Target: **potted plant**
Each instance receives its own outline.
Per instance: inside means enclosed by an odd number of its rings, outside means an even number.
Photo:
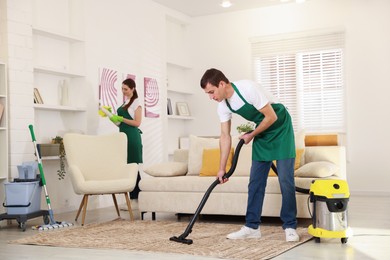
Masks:
[[[52,143],[55,144],[59,144],[59,152],[60,168],[57,172],[59,179],[59,180],[64,179],[66,171],[65,170],[65,157],[66,155],[63,142],[63,138],[59,136],[54,137],[56,138],[52,138]]]
[[[248,121],[247,123],[239,125],[237,128],[237,130],[239,134],[244,133],[251,131],[253,131],[255,128],[255,123],[251,122]]]

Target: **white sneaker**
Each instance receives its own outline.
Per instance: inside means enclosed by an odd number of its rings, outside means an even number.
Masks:
[[[227,237],[229,239],[238,239],[255,238],[261,238],[261,235],[260,228],[255,229],[244,226],[239,230],[239,231],[228,234]]]
[[[296,231],[295,229],[291,228],[286,228],[285,231],[286,237],[286,241],[289,242],[298,242],[300,240],[299,236]]]

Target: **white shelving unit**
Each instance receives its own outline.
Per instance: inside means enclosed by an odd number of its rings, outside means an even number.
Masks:
[[[34,104],[33,106],[35,113],[35,125],[37,140],[43,143],[48,142],[56,136],[69,131],[75,131],[86,132],[86,105],[83,99],[83,91],[85,91],[85,45],[81,28],[83,28],[82,19],[83,14],[82,1],[66,0],[48,6],[46,1],[38,0],[34,0],[33,23],[33,48],[34,88],[38,89],[44,104]],[[68,88],[68,102],[62,104],[61,99],[60,83],[66,81]],[[59,14],[53,21],[53,14]],[[47,11],[51,8],[51,12]],[[45,10],[44,14],[41,10]]]
[[[60,76],[72,78],[80,77],[84,77],[84,74],[81,74],[76,72],[72,72],[64,70],[57,69],[44,67],[36,66],[34,68],[34,72],[37,73],[51,74],[52,75]]]
[[[35,35],[39,35],[56,39],[63,41],[67,41],[71,43],[79,42],[83,42],[84,40],[79,37],[71,35],[72,34],[65,34],[60,32],[56,32],[50,29],[44,28],[40,28],[39,26],[35,26],[34,28],[33,26],[33,32]]]
[[[168,119],[172,119],[183,120],[193,120],[194,118],[195,117],[188,116],[184,116],[172,115],[168,115]]]
[[[2,116],[1,114],[0,119],[0,201],[4,201],[4,197],[5,195],[3,182],[7,181],[9,177],[9,139],[8,134],[9,136],[8,129],[8,94],[7,88],[8,90],[7,72],[7,68],[6,64],[0,61],[0,103],[3,108]],[[2,207],[0,209],[0,213],[4,213],[6,208]]]
[[[8,94],[7,87],[7,68],[6,64],[0,61],[0,103],[3,109],[2,113],[0,116],[0,157],[0,185],[2,185],[2,182],[8,180],[9,174],[9,154],[8,149],[9,145],[8,132],[8,99],[7,92]]]
[[[167,98],[170,99],[173,114],[167,116],[168,120],[167,126],[168,130],[167,136],[168,144],[168,156],[172,155],[173,151],[179,147],[179,138],[190,134],[191,129],[189,126],[190,121],[196,119],[191,114],[191,98],[193,94],[191,88],[192,84],[190,80],[190,75],[192,71],[189,60],[188,39],[187,30],[188,24],[178,19],[168,16],[167,16],[166,21],[167,43],[167,54],[166,71],[167,83]],[[182,102],[187,103],[190,114],[190,116],[179,115],[177,108],[177,102]]]
[[[53,105],[35,104],[34,105],[34,109],[37,110],[42,110],[57,111],[61,111],[78,112],[85,112],[87,108],[83,107],[66,106],[54,105]]]

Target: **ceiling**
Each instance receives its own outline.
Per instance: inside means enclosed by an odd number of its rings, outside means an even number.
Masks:
[[[232,6],[228,8],[221,7],[222,0],[152,0],[158,3],[169,8],[180,12],[192,17],[223,13],[242,10],[249,9],[265,7],[269,6],[285,4],[295,0],[285,1],[281,2],[280,0],[230,0]]]

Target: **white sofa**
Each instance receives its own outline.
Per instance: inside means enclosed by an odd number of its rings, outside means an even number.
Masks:
[[[202,153],[204,149],[218,147],[218,139],[204,138],[190,136],[190,149],[179,149],[174,152],[174,161],[158,164],[145,168],[144,171],[147,175],[140,181],[139,210],[143,214],[149,212],[153,213],[153,219],[155,219],[155,213],[161,212],[194,214],[205,192],[216,177],[199,177],[199,169],[202,165]],[[251,144],[242,146],[236,170],[227,183],[215,187],[203,209],[201,214],[222,215],[245,215],[246,211],[248,185],[251,162]],[[346,179],[346,161],[345,146],[321,146],[305,147],[301,145],[304,151],[297,169],[295,180],[296,186],[309,189],[313,179],[326,178]],[[277,177],[269,177],[267,185],[262,215],[275,217],[280,215],[282,197]],[[296,196],[297,200],[298,218],[310,218],[308,194],[297,193]],[[238,140],[233,142],[233,146],[237,144]]]

